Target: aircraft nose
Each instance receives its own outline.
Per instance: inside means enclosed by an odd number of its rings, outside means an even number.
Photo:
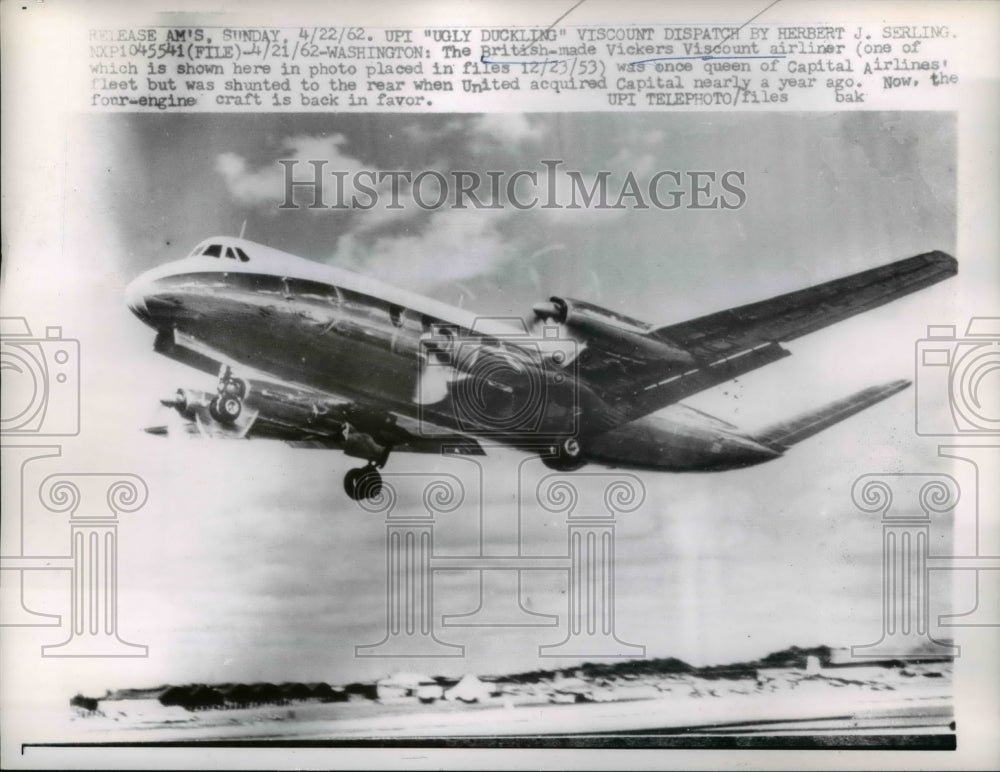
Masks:
[[[150,282],[146,273],[133,280],[126,288],[125,293],[125,299],[127,307],[139,318],[144,318],[149,314],[146,305],[146,299],[150,286]]]

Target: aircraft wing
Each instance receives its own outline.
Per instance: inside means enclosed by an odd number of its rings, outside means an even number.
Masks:
[[[417,453],[439,455],[486,456],[485,452],[477,440],[467,435],[442,430],[429,433],[430,427],[406,427],[408,420],[402,416],[395,416],[399,419],[392,432],[392,453]],[[275,434],[275,426],[266,427],[262,425],[260,430],[269,432],[274,439],[282,439],[291,447],[322,449],[346,450],[347,441],[342,426],[337,430],[320,432],[299,427],[284,426]]]
[[[222,366],[229,365],[248,385],[244,411],[232,425],[222,425],[212,417],[208,407],[215,394],[195,389],[180,389],[170,398],[161,401],[163,405],[174,409],[184,421],[182,427],[168,423],[146,428],[148,433],[160,435],[176,432],[184,435],[228,439],[269,439],[282,441],[296,447],[335,449],[354,455],[353,450],[368,451],[366,436],[396,452],[460,455],[486,455],[480,443],[470,436],[420,421],[378,405],[363,404],[300,384],[277,380],[261,372],[233,362],[191,336],[169,330],[158,335],[155,346],[159,353],[208,373],[217,373]]]
[[[308,392],[295,387],[249,380],[250,388],[243,412],[233,425],[222,425],[212,417],[208,405],[214,394],[192,389],[183,389],[163,404],[176,410],[185,421],[181,427],[168,423],[147,428],[147,432],[158,435],[176,433],[219,439],[268,439],[282,441],[294,447],[341,450],[352,456],[355,448],[362,452],[370,449],[369,441],[391,446],[393,452],[483,456],[485,452],[475,439],[461,433],[438,431],[426,426],[410,426],[412,419],[385,411],[375,411],[354,403],[332,399],[317,392]]]
[[[949,278],[957,273],[957,260],[941,251],[933,251],[759,302],[717,312],[685,322],[645,331],[644,336],[667,351],[684,352],[688,360],[670,353],[658,363],[648,360],[625,374],[595,362],[591,369],[583,356],[580,362],[581,374],[593,388],[627,420],[632,420],[789,355],[780,345]]]

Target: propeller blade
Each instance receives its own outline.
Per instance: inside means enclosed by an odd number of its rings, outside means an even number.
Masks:
[[[183,411],[187,406],[187,401],[184,396],[182,391],[178,390],[176,393],[168,397],[162,398],[159,401],[161,405],[168,408],[172,408]]]
[[[169,441],[185,438],[197,433],[193,422],[184,418],[182,412],[187,409],[187,401],[180,389],[176,394],[159,400],[159,406],[155,409],[152,419],[153,423],[144,429],[146,433],[156,436],[166,437]]]

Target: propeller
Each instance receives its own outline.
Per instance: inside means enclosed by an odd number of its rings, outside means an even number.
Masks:
[[[165,407],[174,409],[182,413],[187,410],[188,404],[187,396],[182,389],[178,389],[173,395],[159,400],[160,404]]]
[[[178,389],[174,394],[160,399],[152,417],[153,423],[143,429],[147,434],[166,437],[171,440],[175,440],[189,438],[200,434],[196,425],[182,414],[188,410],[188,399],[183,389]]]

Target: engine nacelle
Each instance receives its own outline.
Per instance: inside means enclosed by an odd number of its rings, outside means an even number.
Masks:
[[[568,298],[552,297],[548,302],[536,304],[533,309],[537,319],[555,322],[563,326],[572,338],[578,342],[603,351],[616,358],[629,358],[644,362],[675,362],[681,364],[692,364],[694,360],[690,353],[653,335],[653,327],[643,322],[587,302]]]
[[[160,399],[160,404],[166,407],[172,408],[176,410],[178,414],[187,420],[193,421],[195,417],[196,409],[207,404],[208,400],[208,396],[203,392],[194,389],[178,388],[174,394],[166,398]]]

